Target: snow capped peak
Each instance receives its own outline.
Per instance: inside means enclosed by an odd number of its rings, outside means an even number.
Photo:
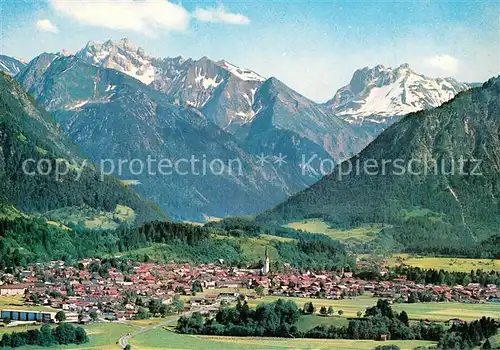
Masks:
[[[123,38],[114,44],[120,47],[124,50],[131,52],[135,51],[137,52],[139,48],[134,45],[128,38]]]
[[[378,65],[371,69],[366,67],[355,72],[349,84],[338,90],[333,99],[327,102],[326,106],[331,109],[339,116],[351,123],[361,123],[368,121],[379,123],[386,123],[392,118],[425,109],[436,107],[453,98],[458,92],[468,89],[467,85],[450,78],[431,78],[414,72],[406,62],[395,69]]]
[[[224,60],[217,62],[217,64],[237,77],[242,80],[247,81],[255,81],[264,82],[266,79],[255,72],[247,69],[243,69],[232,64]]]
[[[155,81],[158,78],[163,78],[167,76],[171,79],[175,80],[170,71],[172,69],[178,72],[183,71],[180,67],[190,62],[194,64],[213,64],[227,71],[238,78],[244,81],[264,82],[266,79],[255,72],[250,70],[238,67],[224,60],[215,63],[205,56],[196,61],[178,56],[174,58],[160,58],[148,56],[142,48],[135,45],[128,38],[123,38],[117,41],[109,40],[102,43],[93,41],[89,41],[83,49],[75,55],[91,64],[118,70],[135,78],[148,85]],[[170,72],[163,72],[166,68]],[[165,85],[160,82],[156,85]]]
[[[155,79],[156,71],[151,62],[152,58],[146,55],[143,49],[134,45],[129,39],[125,38],[118,41],[107,40],[103,44],[92,41],[88,42],[84,49],[80,50],[75,56],[85,60],[89,63],[107,68],[115,69],[133,77],[148,85],[152,83]]]

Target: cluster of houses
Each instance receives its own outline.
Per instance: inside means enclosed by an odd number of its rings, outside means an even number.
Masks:
[[[291,274],[277,275],[270,279],[267,285],[270,294],[299,297],[317,297],[331,299],[340,299],[357,296],[366,293],[372,293],[374,297],[390,299],[394,302],[441,302],[450,301],[469,303],[500,302],[500,289],[494,284],[483,286],[477,283],[471,283],[466,286],[457,285],[453,286],[426,284],[419,284],[401,277],[391,281],[370,281],[354,278],[350,272],[345,272],[341,274],[307,274],[301,275]]]
[[[204,305],[214,305],[225,299],[231,301],[242,295],[246,298],[259,298],[265,292],[273,295],[312,298],[340,299],[370,293],[377,297],[389,298],[395,302],[416,302],[415,298],[424,301],[455,301],[475,303],[490,301],[500,301],[500,291],[495,284],[484,287],[473,283],[466,286],[423,285],[401,278],[391,281],[370,281],[354,278],[351,272],[331,272],[320,274],[302,273],[289,267],[285,273],[271,273],[264,269],[248,269],[212,264],[194,266],[189,264],[134,263],[130,261],[126,262],[126,268],[107,267],[105,270],[92,268],[100,265],[101,261],[97,259],[84,259],[77,266],[67,265],[62,261],[32,265],[27,269],[15,274],[0,273],[0,297],[16,295],[23,295],[26,303],[44,305],[63,310],[71,317],[83,320],[81,316],[96,313],[101,317],[121,320],[133,318],[143,304],[152,299],[159,300],[164,304],[172,304],[178,294],[183,296],[185,310],[198,308]]]

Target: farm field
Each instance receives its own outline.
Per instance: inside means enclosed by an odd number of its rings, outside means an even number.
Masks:
[[[9,334],[13,332],[25,332],[29,330],[36,329],[40,329],[41,326],[39,325],[21,325],[23,326],[7,327],[0,327],[0,339],[3,334]]]
[[[394,254],[388,262],[389,266],[396,266],[402,263],[410,266],[423,268],[426,269],[442,269],[446,271],[464,272],[468,272],[479,269],[489,271],[493,270],[496,271],[500,271],[500,260],[490,259],[470,259],[460,258],[438,257],[434,257],[412,256],[408,254]]]
[[[477,319],[483,316],[498,318],[500,317],[500,303],[473,304],[457,303],[418,303],[414,304],[395,304],[391,307],[396,311],[400,312],[404,310],[408,313],[410,319],[414,320],[427,319],[437,321],[446,321],[452,318],[460,318],[469,321]],[[317,310],[322,306],[333,306],[336,315],[340,309],[344,312],[343,317],[356,317],[358,311],[364,312],[367,308],[376,304],[377,299],[365,294],[362,296],[350,299],[334,300],[307,298],[287,298],[284,300],[292,300],[301,308],[305,302],[312,301]],[[257,300],[253,300],[248,303],[252,308],[261,303],[270,303],[275,301],[280,298],[276,296],[267,296]]]
[[[167,321],[171,319],[176,319],[179,317],[175,316],[169,316],[165,318],[152,318],[141,320],[127,320],[126,323],[134,326],[141,327],[148,327],[155,326],[159,324]]]
[[[271,350],[280,349],[371,349],[383,343],[377,341],[332,340],[316,339],[293,339],[271,338],[241,337],[197,336],[183,335],[162,329],[156,329],[149,332],[142,334],[131,340],[131,345],[138,350],[169,349],[190,349],[217,350],[221,349],[228,350],[267,349]],[[421,341],[389,341],[382,344],[386,345],[391,344],[399,345],[401,349],[412,349],[418,346],[430,346],[435,344],[431,342]]]
[[[351,239],[355,239],[364,242],[374,239],[380,231],[382,227],[380,224],[368,225],[353,229],[347,230],[338,229],[334,228],[330,228],[329,224],[320,219],[309,219],[290,223],[284,226],[293,229],[306,231],[312,233],[324,234],[336,240],[345,241]]]
[[[50,307],[44,306],[39,306],[25,305],[24,303],[23,296],[0,296],[0,310],[7,309],[29,310],[34,311],[39,311],[56,312],[60,310],[54,309]]]
[[[123,335],[138,329],[139,328],[131,325],[117,323],[97,323],[93,324],[81,326],[86,330],[89,337],[89,342],[85,344],[49,347],[43,349],[49,350],[72,349],[77,349],[82,350],[86,349],[91,350],[121,350],[120,346],[117,343],[118,339]],[[5,329],[4,332],[20,332],[35,328],[40,328],[40,326],[35,327],[31,326],[27,327],[10,327]],[[23,350],[36,349],[33,346],[27,346],[16,349]],[[0,327],[0,334],[4,330]]]

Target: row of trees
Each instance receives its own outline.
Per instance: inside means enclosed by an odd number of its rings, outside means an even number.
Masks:
[[[44,324],[39,331],[38,329],[29,330],[25,332],[14,332],[10,334],[5,333],[0,341],[0,348],[9,347],[13,348],[27,346],[27,345],[45,347],[49,347],[57,345],[80,344],[87,343],[89,340],[86,332],[83,328],[74,326],[70,324],[64,323],[54,328]]]
[[[303,314],[308,315],[314,314],[317,311],[316,308],[312,302],[307,302],[303,304],[302,312]],[[333,306],[325,307],[327,306],[321,306],[319,311],[320,315],[326,316],[326,315],[330,316],[334,314],[335,312]],[[343,310],[338,310],[337,312],[339,316],[343,316],[344,312]],[[362,315],[358,314],[358,318]]]

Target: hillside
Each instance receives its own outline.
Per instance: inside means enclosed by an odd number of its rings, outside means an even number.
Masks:
[[[262,234],[250,234],[243,232],[237,234],[236,230],[228,230],[223,228],[162,221],[147,222],[135,227],[122,226],[116,229],[100,230],[92,230],[79,227],[68,229],[49,224],[43,220],[28,218],[4,219],[0,218],[0,268],[24,265],[28,263],[63,259],[67,261],[87,257],[113,257],[120,256],[138,261],[213,263],[223,261],[233,266],[250,266],[260,268],[267,249],[275,265],[281,268],[282,264],[287,263],[298,268],[315,269],[332,269],[344,267],[354,268],[354,258],[347,253],[344,246],[328,237],[310,234],[300,234],[289,229],[277,229],[276,233],[293,237],[286,238]]]
[[[164,218],[161,212],[142,200],[132,191],[120,183],[117,179],[105,176],[101,182],[100,174],[89,160],[82,156],[75,145],[63,136],[49,114],[35,105],[32,98],[26,94],[20,85],[11,77],[2,73],[0,77],[0,204],[4,211],[15,211],[12,206],[25,213],[44,213],[51,210],[72,206],[84,206],[112,213],[119,204],[130,207],[136,212],[138,221]],[[68,173],[58,177],[53,170],[58,164],[61,171]],[[38,164],[41,171],[37,170]]]
[[[356,227],[366,223],[386,223],[394,225],[386,230],[408,249],[413,251],[458,252],[466,250],[467,245],[475,243],[496,234],[500,225],[500,176],[500,78],[494,78],[480,87],[460,93],[456,98],[438,108],[411,114],[389,128],[357,156],[337,167],[333,173],[309,188],[259,216],[257,221],[285,223],[311,217],[324,218],[334,227]],[[360,173],[356,172],[356,164],[361,164]],[[369,170],[363,172],[363,166],[367,166]],[[385,160],[386,164],[384,172],[382,165]],[[354,171],[347,171],[353,166]]]

